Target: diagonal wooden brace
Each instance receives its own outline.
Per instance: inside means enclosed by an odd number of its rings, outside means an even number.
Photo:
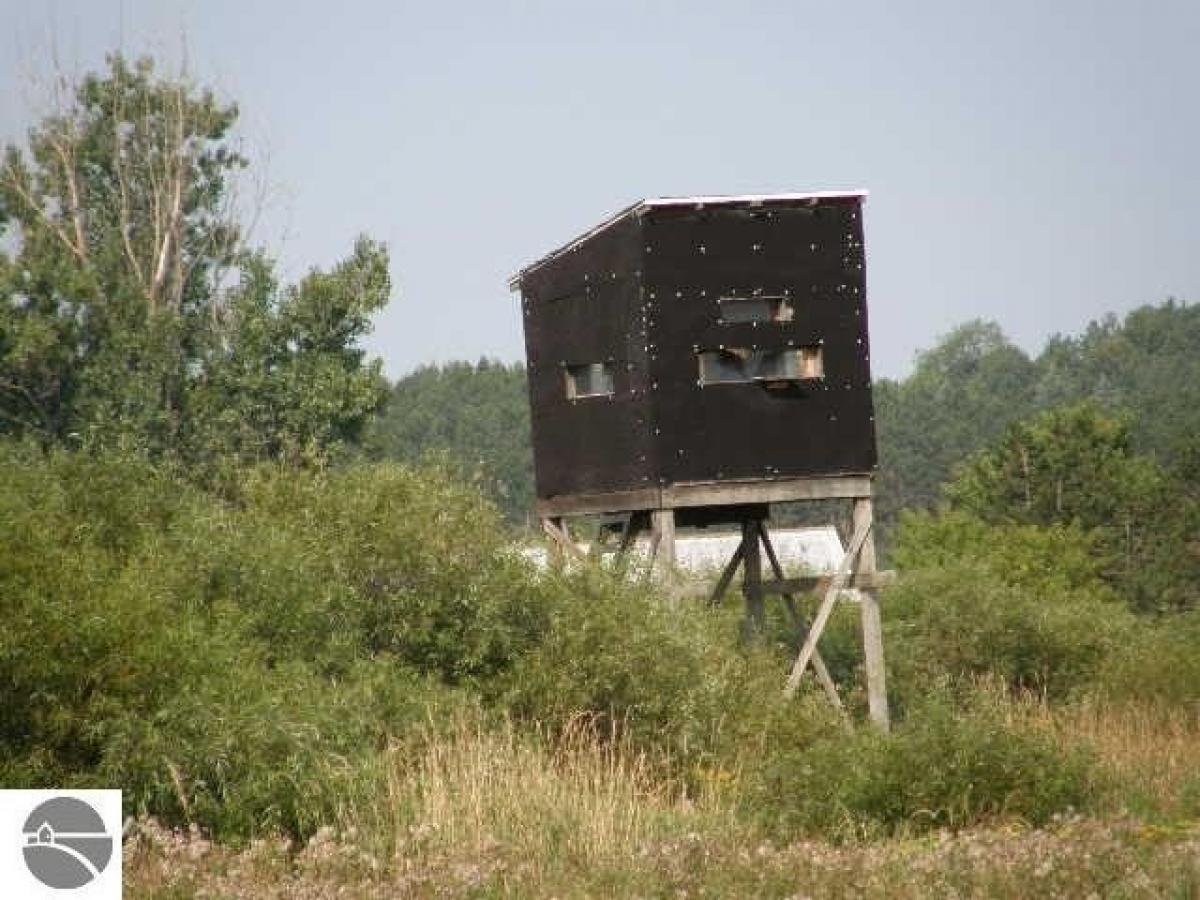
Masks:
[[[812,659],[814,671],[822,688],[833,705],[840,711],[845,711],[836,686],[819,652],[814,645]],[[776,580],[783,581],[785,574],[778,559],[765,526],[760,521],[759,532],[762,543]],[[790,594],[784,594],[788,609],[794,623],[803,628],[808,627],[798,609],[794,597]]]
[[[868,518],[858,522],[853,536],[841,563],[826,591],[812,625],[788,677],[784,691],[786,697],[794,696],[804,673],[816,652],[817,643],[827,624],[839,594],[846,587],[858,557],[872,528],[872,521]]]
[[[627,553],[632,549],[639,533],[644,527],[643,513],[636,511],[631,513],[623,528],[620,543],[617,552],[618,557],[624,558]]]
[[[580,560],[587,558],[582,550],[577,546],[571,537],[565,522],[560,519],[556,521],[554,518],[543,518],[541,521],[543,530],[561,554]]]
[[[737,571],[744,559],[745,549],[743,539],[738,545],[734,553],[726,566],[708,600],[709,607],[718,605]]]

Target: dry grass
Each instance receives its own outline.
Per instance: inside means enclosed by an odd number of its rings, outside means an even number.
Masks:
[[[319,835],[298,853],[279,843],[261,842],[241,852],[207,845],[201,838],[172,834],[145,822],[125,847],[126,891],[130,898],[224,898],[250,900],[385,897],[545,896],[550,897],[634,896],[752,896],[802,898],[1007,898],[1052,897],[1190,898],[1200,896],[1200,834],[1170,834],[1133,823],[1069,819],[1048,829],[1029,831],[994,829],[935,835],[925,839],[842,846],[812,841],[777,847],[715,832],[650,843],[636,853],[587,868],[550,859],[533,871],[522,867],[521,860],[499,853],[484,861],[467,853],[420,857],[409,870],[370,867],[353,847]]]
[[[519,733],[510,723],[490,730],[465,721],[448,736],[428,743],[412,758],[400,746],[389,751],[387,795],[376,809],[359,809],[347,825],[361,832],[384,830],[392,856],[401,868],[420,869],[447,855],[486,862],[497,859],[519,860],[523,873],[540,881],[545,867],[589,869],[636,855],[648,842],[698,829],[740,830],[732,810],[710,798],[689,799],[669,780],[664,780],[648,758],[612,735],[596,736],[589,720],[581,719],[555,739]]]
[[[559,740],[468,722],[410,752],[399,746],[387,751],[387,794],[348,813],[340,834],[325,829],[301,849],[280,841],[261,841],[241,851],[211,845],[198,834],[177,834],[143,822],[125,846],[129,897],[161,897],[558,896],[1001,897],[1049,896],[1200,897],[1200,831],[1179,819],[1150,824],[1115,812],[1106,820],[1069,817],[1037,831],[1011,826],[845,846],[812,840],[776,847],[736,818],[733,794],[690,799],[660,777],[653,762],[608,735],[598,738],[583,720]],[[1055,710],[1035,701],[1009,702],[1011,716],[1052,729],[1064,742],[1088,741],[1111,780],[1166,814],[1179,814],[1181,793],[1200,764],[1200,723],[1192,712],[1087,703]]]
[[[1188,819],[1200,812],[1200,710],[1195,708],[1141,703],[1122,703],[1112,704],[1090,701],[1066,707],[1049,714],[1052,727],[1064,742],[1087,744],[1095,750],[1100,765],[1112,782],[1113,802],[1131,812],[1173,819]]]
[[[1032,696],[1013,698],[998,681],[984,679],[975,684],[977,701],[1002,705],[1006,718],[1012,725],[1037,727],[1050,733],[1064,746],[1091,749],[1103,780],[1108,783],[1108,795],[1100,805],[1113,815],[1172,820],[1200,820],[1200,707],[1163,702],[1102,700],[1094,697],[1059,705],[1050,704],[1043,698]]]

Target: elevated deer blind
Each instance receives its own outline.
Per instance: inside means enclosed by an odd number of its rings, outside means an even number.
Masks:
[[[872,492],[876,453],[871,386],[861,191],[648,199],[635,204],[517,273],[509,285],[520,292],[526,343],[538,509],[544,528],[565,554],[577,553],[565,517],[609,513],[606,524],[622,532],[619,553],[627,552],[639,530],[651,526],[651,558],[672,577],[675,528],[738,521],[742,539],[710,596],[718,603],[740,568],[749,624],[761,631],[765,596],[781,595],[804,638],[786,686],[792,693],[810,664],[833,703],[842,702],[816,645],[838,598],[850,591],[860,597],[869,710],[883,728],[888,722],[878,589],[887,579],[875,569]],[[853,500],[851,531],[840,567],[822,577],[786,578],[765,526],[773,502]],[[823,596],[810,626],[803,618],[797,598],[815,589]],[[761,551],[765,551],[775,580],[763,580]]]
[[[512,283],[520,292],[525,328],[537,489],[540,499],[629,492],[666,485],[870,472],[876,463],[870,377],[861,193],[825,193],[643,200],[519,272]]]

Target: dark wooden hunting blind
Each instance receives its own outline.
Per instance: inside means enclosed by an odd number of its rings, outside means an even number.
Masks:
[[[876,570],[872,491],[876,454],[870,377],[862,212],[862,192],[644,200],[518,273],[510,284],[522,293],[539,517],[560,558],[583,555],[568,528],[568,517],[608,512],[595,543],[604,544],[609,525],[620,526],[619,556],[627,556],[639,532],[650,529],[649,559],[670,593],[677,588],[675,528],[740,522],[741,539],[710,593],[710,603],[718,603],[741,570],[749,635],[762,635],[766,597],[779,594],[803,639],[784,692],[793,694],[810,665],[828,698],[844,712],[839,692],[816,646],[839,598],[852,589],[860,599],[868,714],[882,729],[889,727],[878,588],[888,579]],[[853,530],[837,571],[817,577],[787,579],[766,527],[771,503],[835,499],[852,501]],[[814,589],[823,597],[810,624],[801,612],[801,595]],[[763,578],[763,553],[775,579]]]
[[[548,515],[675,506],[663,493],[689,486],[768,482],[843,475],[870,476],[876,464],[869,358],[861,192],[645,200],[625,210],[515,275],[511,287],[520,290],[524,320],[539,508]]]

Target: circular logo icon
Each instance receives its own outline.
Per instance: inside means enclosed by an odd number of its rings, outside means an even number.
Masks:
[[[31,812],[24,824],[24,859],[31,873],[44,884],[54,889],[74,889],[90,884],[107,866],[113,854],[113,838],[107,833],[101,816],[88,804],[76,798],[60,797],[43,802]]]

